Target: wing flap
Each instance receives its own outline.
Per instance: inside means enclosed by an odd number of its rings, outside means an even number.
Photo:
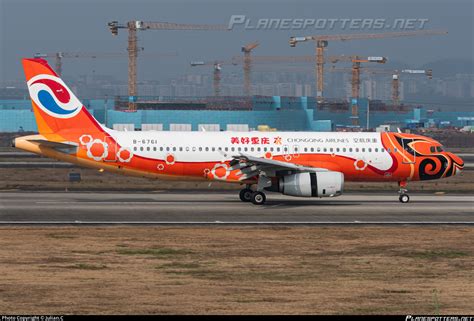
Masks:
[[[237,160],[232,167],[234,169],[241,169],[242,173],[246,174],[247,178],[250,173],[257,173],[264,168],[266,169],[279,170],[291,170],[301,172],[324,172],[329,171],[324,168],[310,167],[299,165],[292,163],[270,159],[259,157],[257,157],[245,154],[241,154],[237,156],[233,156],[234,160]]]

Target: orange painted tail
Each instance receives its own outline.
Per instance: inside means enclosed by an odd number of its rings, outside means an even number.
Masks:
[[[73,93],[51,68],[45,60],[41,59],[23,59],[22,62],[37,124],[39,133],[43,135],[64,133],[65,134],[73,134],[103,132],[102,127],[86,109]]]

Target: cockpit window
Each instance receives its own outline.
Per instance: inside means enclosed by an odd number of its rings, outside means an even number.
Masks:
[[[437,152],[436,151],[435,147],[433,146],[430,147],[430,152],[433,153]]]
[[[436,149],[437,152],[443,152],[443,150],[442,146],[437,146]]]

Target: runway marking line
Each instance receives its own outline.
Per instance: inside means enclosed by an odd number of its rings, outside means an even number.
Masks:
[[[474,225],[474,222],[464,221],[399,221],[345,221],[339,222],[335,221],[311,222],[312,221],[292,222],[285,221],[255,222],[248,221],[240,222],[227,222],[223,221],[201,222],[184,222],[162,221],[79,221],[0,221],[0,225]]]

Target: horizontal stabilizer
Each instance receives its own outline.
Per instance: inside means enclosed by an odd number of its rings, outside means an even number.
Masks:
[[[45,147],[54,149],[59,150],[76,150],[78,146],[79,145],[71,142],[57,142],[41,139],[32,139],[27,141],[38,145],[41,147]]]

